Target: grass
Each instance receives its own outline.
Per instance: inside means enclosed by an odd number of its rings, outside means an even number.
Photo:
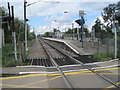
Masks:
[[[3,60],[2,62],[2,66],[5,67],[12,67],[17,65],[16,61],[14,60]]]
[[[107,53],[99,53],[92,55],[92,58],[97,59],[99,61],[107,61],[115,57],[114,56],[114,55],[110,53],[109,54]]]
[[[2,49],[0,61],[0,65],[2,65],[4,67],[11,67],[19,65],[21,66],[22,65],[29,65],[29,63],[21,62],[16,62],[15,58],[14,57],[14,46],[12,44],[8,43],[9,44],[5,44],[5,45]],[[33,44],[34,40],[30,40],[32,41],[28,41],[28,47],[31,47]],[[30,52],[30,51],[28,51],[27,53],[29,56]],[[1,52],[1,48],[0,50]],[[18,48],[17,49],[18,51]],[[19,55],[18,56],[19,58]],[[19,60],[19,59],[18,58],[18,60]]]
[[[6,44],[2,49],[2,58],[0,60],[1,60],[0,65],[1,63],[3,67],[13,67],[19,65],[30,65],[28,63],[24,63],[16,62],[16,61],[14,57],[14,50],[12,45],[10,44]],[[19,56],[18,55],[18,57],[19,57]],[[18,60],[19,60],[19,59],[18,58]]]
[[[33,45],[34,41],[34,39],[30,41],[28,41],[28,47],[31,47]]]
[[[30,41],[28,41],[28,48],[29,48],[27,52],[27,56],[29,56],[31,54],[30,47],[32,47],[35,40],[34,39]]]
[[[30,65],[27,63],[20,63],[15,61],[17,60],[3,60],[2,62],[2,66],[5,67],[13,67],[18,65],[19,66]]]

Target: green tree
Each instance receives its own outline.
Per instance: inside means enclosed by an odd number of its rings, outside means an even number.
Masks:
[[[53,32],[45,32],[43,36],[49,37],[52,33]]]
[[[24,24],[23,20],[18,19],[20,18],[15,17],[14,20],[15,24],[14,28],[16,33],[16,38],[17,42],[20,41],[22,41],[23,43],[24,39]],[[12,30],[9,30],[8,25],[8,23],[4,23],[6,24],[2,24],[2,28],[4,29],[5,37],[5,43],[12,43]],[[1,16],[8,16],[8,12],[7,11],[4,7],[0,7],[0,13],[2,13]],[[28,31],[27,29],[28,33],[27,31],[28,36],[28,40],[29,40],[33,39],[34,35],[32,34],[31,36],[30,29],[30,25],[27,24],[27,27]],[[2,21],[4,22],[4,18]],[[6,21],[8,21],[7,19]]]
[[[89,32],[88,28],[84,28],[84,30],[83,30],[85,33],[86,37],[89,36]]]
[[[111,20],[112,14],[112,10],[113,9],[109,8],[109,6],[108,6],[104,8],[103,11],[102,16],[104,20],[104,22],[107,22],[108,23],[105,27],[109,34],[110,36],[111,34],[113,38],[114,34],[113,32],[112,34],[112,23],[110,23],[114,20],[112,18]],[[120,32],[117,32],[118,40],[118,56],[120,59]],[[120,11],[120,1],[116,4],[110,4],[112,5],[116,8],[119,8]]]
[[[112,10],[113,9],[109,8],[109,5],[103,9],[103,11],[102,16],[105,23],[109,23],[106,25],[104,25],[106,29],[108,32],[108,33],[112,34],[112,23],[113,19],[111,18],[113,13],[112,14]],[[120,1],[116,4],[109,4],[115,7],[116,8],[120,8]]]
[[[68,31],[64,32],[67,34],[72,34],[73,32],[73,30],[69,28]]]
[[[8,28],[8,23],[1,23],[2,25],[1,29],[2,28],[4,29],[5,39],[6,44],[7,43],[11,43],[12,39],[12,33]],[[0,10],[1,16],[8,16],[7,10],[3,7],[0,7]],[[7,22],[8,19],[7,18],[5,19],[6,18],[2,19],[2,22]]]

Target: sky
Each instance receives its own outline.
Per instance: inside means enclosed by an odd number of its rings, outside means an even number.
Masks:
[[[74,23],[74,27],[78,27],[78,24],[75,23],[75,20],[79,19],[79,11],[84,11],[85,13],[84,17],[85,19],[85,26],[88,27],[88,28],[90,31],[93,24],[97,17],[98,18],[102,19],[101,16],[101,12],[103,12],[103,8],[108,6],[110,4],[116,3],[120,0],[83,0],[85,1],[79,0],[26,0],[28,5],[29,4],[30,4],[37,1],[38,2],[26,7],[27,11],[27,19],[29,19],[29,21],[27,23],[31,26],[31,30],[30,31],[32,32],[34,27],[34,32],[37,34],[42,34],[46,32],[47,31],[53,31],[53,28],[58,28],[63,32],[66,30],[64,29],[72,28],[72,23]],[[15,17],[17,17],[23,20],[23,14],[24,16],[23,10],[24,4],[24,0],[2,0],[0,6],[5,6],[3,7],[7,8],[7,2],[10,2],[11,7],[13,5],[15,9]],[[63,13],[66,12],[68,13]]]

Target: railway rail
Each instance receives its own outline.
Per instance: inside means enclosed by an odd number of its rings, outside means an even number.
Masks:
[[[111,84],[118,88],[120,88],[120,86],[119,86],[108,78],[107,78],[93,70],[93,69],[85,65],[80,61],[73,57],[69,55],[65,52],[63,51],[58,47],[52,43],[47,42],[47,40],[43,41],[58,51],[63,54],[67,57],[70,59],[68,60],[72,60],[76,62],[84,67],[89,70],[93,73],[105,80]],[[67,79],[62,71],[59,67],[59,66],[51,56],[50,56],[52,60],[51,60],[54,64],[58,70],[61,74],[65,81],[67,82],[68,88],[73,88],[69,81],[68,79],[67,81]],[[44,48],[47,53],[48,53],[46,49]],[[50,54],[49,53],[49,55],[50,55]]]
[[[81,56],[78,55],[74,53],[71,53],[65,50],[66,49],[61,49],[61,47],[57,47],[60,45],[56,44],[58,43],[52,42],[48,40],[39,39],[40,44],[43,48],[46,53],[46,55],[49,57],[45,59],[27,59],[26,61],[30,63],[32,65],[39,65],[47,67],[51,67],[52,66],[56,68],[56,70],[58,70],[64,80],[66,85],[67,85],[68,88],[74,88],[67,78],[64,74],[64,73],[60,66],[69,65],[80,65],[89,70],[93,73],[105,80],[111,84],[117,87],[118,88],[120,88],[120,87],[109,79],[98,73],[88,66],[83,63],[84,61],[83,62],[79,59],[82,59],[80,58]],[[84,60],[87,58],[82,57],[84,59]]]

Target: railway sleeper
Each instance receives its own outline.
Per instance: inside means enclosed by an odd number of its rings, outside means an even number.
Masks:
[[[44,58],[34,58],[32,59],[26,59],[25,62],[26,63],[33,65],[42,66],[48,67],[53,66],[52,62],[48,59]]]

